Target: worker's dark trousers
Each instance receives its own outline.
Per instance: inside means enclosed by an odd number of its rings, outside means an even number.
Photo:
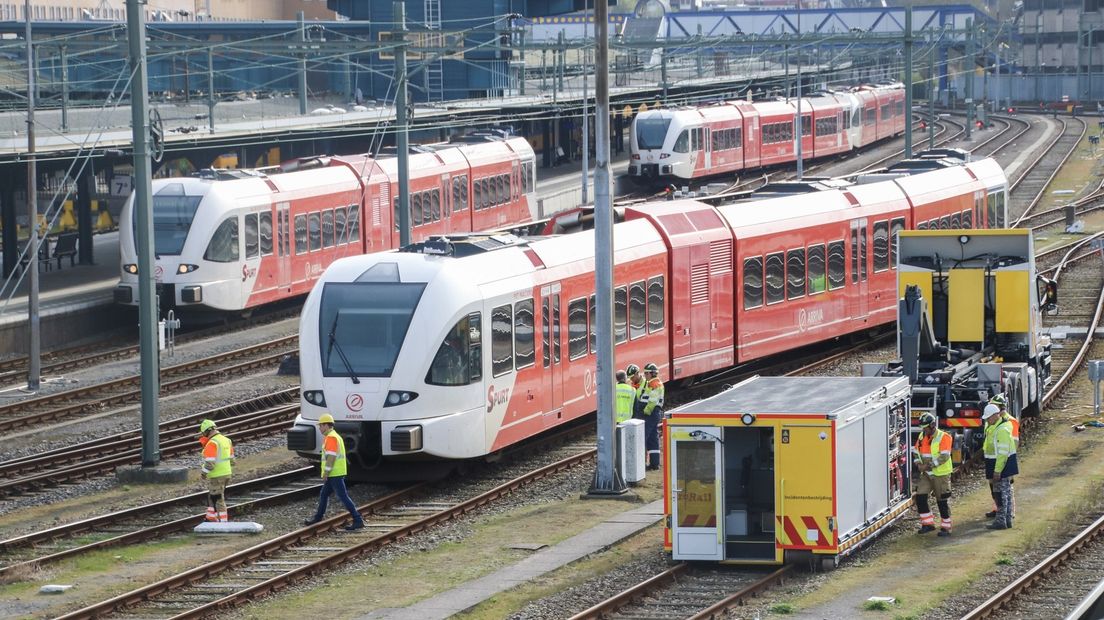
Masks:
[[[334,477],[332,476],[327,478],[321,488],[318,507],[313,521],[319,521],[324,517],[327,509],[329,497],[331,493],[336,493],[338,498],[353,517],[355,523],[360,525],[363,521],[354,504],[348,494],[346,489],[344,476],[340,476]]]
[[[915,496],[918,512],[923,515],[930,512],[929,495],[917,493]],[[938,507],[941,519],[948,521],[951,517],[949,506],[949,500],[937,498],[936,502]]]
[[[1006,528],[1011,528],[1013,523],[1012,510],[1012,497],[1011,484],[1012,478],[1008,477],[1002,477],[999,481],[994,484],[994,498],[997,502],[997,514],[994,521],[995,524],[1003,524]]]
[[[660,465],[660,453],[659,424],[663,415],[661,408],[657,406],[645,419],[645,438],[647,457],[647,466],[653,469],[658,469]]]

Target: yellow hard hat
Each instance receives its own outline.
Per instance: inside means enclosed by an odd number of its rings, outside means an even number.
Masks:
[[[205,433],[211,429],[215,428],[215,424],[212,420],[208,419],[201,420],[200,429],[201,434]]]
[[[334,424],[334,418],[329,414],[322,414],[318,420],[319,424]]]

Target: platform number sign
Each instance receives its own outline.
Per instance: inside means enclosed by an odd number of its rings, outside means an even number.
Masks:
[[[129,175],[113,175],[111,182],[111,193],[113,196],[128,197],[132,190],[132,177]]]

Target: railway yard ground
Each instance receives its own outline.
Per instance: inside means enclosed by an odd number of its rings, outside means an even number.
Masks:
[[[1104,428],[1073,426],[1092,417],[1092,387],[1083,370],[1025,433],[1017,489],[1017,518],[1013,529],[997,532],[984,529],[991,503],[987,485],[975,471],[956,481],[952,505],[954,532],[950,538],[918,537],[915,510],[911,510],[876,541],[828,572],[793,571],[783,582],[724,616],[732,618],[958,618],[968,613],[1104,513]],[[556,550],[603,523],[662,498],[661,472],[650,472],[626,500],[581,499],[592,482],[592,460],[583,460],[445,521],[414,530],[324,572],[312,572],[269,595],[219,613],[221,618],[297,618],[420,617],[407,608],[436,596],[448,598],[458,588],[499,571],[509,572],[538,554]],[[184,529],[135,543],[109,546],[41,565],[2,570],[15,562],[0,549],[0,617],[50,618],[66,614],[300,530],[317,499],[309,492],[284,502],[246,508],[233,518],[256,520],[266,526],[262,534],[246,536],[201,536]],[[508,589],[489,593],[485,600],[457,614],[463,618],[558,619],[573,616],[674,564],[662,549],[663,527],[659,519],[633,534],[611,538],[604,548],[559,568],[550,560],[548,571]],[[0,495],[0,541],[201,490],[199,479],[177,484],[125,485],[106,475],[51,484],[24,493]],[[94,439],[107,443],[140,425],[137,403],[125,403],[74,415],[61,422],[33,423],[3,434],[0,462],[26,457],[46,449]],[[273,363],[204,386],[162,397],[162,421],[169,421],[298,385],[297,377],[278,377]],[[1043,191],[1040,208],[1048,209],[1094,193],[1104,175],[1104,166],[1085,136]],[[235,440],[238,461],[234,483],[303,468],[304,462],[287,451],[282,433]],[[294,335],[299,323],[292,317],[176,346],[176,356],[163,367]],[[43,396],[136,374],[137,360],[125,359],[65,372],[44,385]],[[1062,131],[1052,118],[1023,115],[1030,127],[996,158],[1006,167],[1024,167],[1027,156]],[[894,356],[894,344],[884,344],[832,366],[828,374],[858,376],[861,362],[886,361]],[[1045,595],[1077,600],[1096,584],[1097,578],[1067,578]],[[530,467],[526,453],[479,475],[506,482]],[[361,533],[328,532],[299,550],[334,550]],[[1076,239],[1053,226],[1034,235],[1037,252]],[[358,506],[398,489],[360,483],[349,490]],[[1058,338],[1066,326],[1080,324],[1075,314],[1047,318],[1059,346],[1077,347]],[[1099,279],[1103,261],[1093,259],[1066,278]],[[123,525],[76,535],[83,542],[96,542],[124,531]],[[1104,231],[1104,212],[1079,213],[1087,231]],[[198,446],[180,455],[166,457],[165,464],[193,466]],[[75,586],[55,596],[38,593],[45,583]],[[457,500],[449,496],[423,499],[427,511]],[[0,407],[25,397],[13,388],[0,393]],[[998,130],[992,129],[952,146],[971,147]],[[200,587],[220,591],[244,572]],[[872,605],[869,597],[894,597],[892,605]],[[1007,617],[1037,618],[1031,611],[1012,611]],[[1104,345],[1097,344],[1089,358],[1104,357]],[[202,512],[201,499],[181,515]],[[152,515],[140,518],[148,525],[165,519]],[[826,167],[833,175],[845,172],[836,163]],[[36,550],[48,553],[57,543],[47,542]],[[298,560],[274,559],[269,564],[295,564]],[[400,509],[381,516],[396,519]],[[245,499],[229,494],[229,504]],[[315,480],[305,472],[302,484]]]

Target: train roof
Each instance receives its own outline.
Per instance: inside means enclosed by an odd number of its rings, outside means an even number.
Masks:
[[[708,413],[713,414],[762,414],[823,415],[827,418],[835,418],[835,413],[848,408],[872,393],[891,388],[896,383],[905,383],[901,377],[768,377],[756,376],[712,397],[682,406],[672,412],[680,414]]]

